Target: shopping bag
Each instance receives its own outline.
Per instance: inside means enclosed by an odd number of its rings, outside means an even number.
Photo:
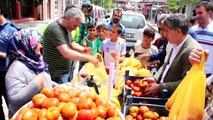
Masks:
[[[101,55],[98,53],[93,56],[99,59],[99,66],[97,67],[93,66],[95,65],[89,62],[84,65],[81,71],[84,71],[86,74],[91,76],[91,75],[95,76],[93,77],[94,79],[96,84],[99,84],[107,81],[107,73],[105,69],[104,63],[102,55]]]
[[[169,99],[166,104],[166,109],[169,110],[169,120],[202,120],[203,115],[204,111],[205,97],[206,75],[205,76],[204,69],[205,57],[204,52],[203,52],[200,64],[196,64],[192,66],[192,67],[179,85],[175,91]]]

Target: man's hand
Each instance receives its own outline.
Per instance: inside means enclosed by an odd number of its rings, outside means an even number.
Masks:
[[[145,89],[144,93],[144,96],[148,96],[153,97],[157,95],[158,95],[158,94],[160,91],[160,84],[154,83],[153,83],[149,84],[149,86]]]
[[[191,64],[199,64],[201,61],[202,53],[203,49],[201,48],[195,48],[195,50],[194,48],[190,54],[189,59],[189,60]],[[206,50],[204,52],[206,59],[207,60],[209,52]]]
[[[150,54],[142,54],[137,57],[144,61],[148,61],[150,58]]]
[[[99,65],[99,60],[93,56],[92,55],[89,59],[89,63],[90,61],[93,65],[94,64],[95,67],[98,67]]]

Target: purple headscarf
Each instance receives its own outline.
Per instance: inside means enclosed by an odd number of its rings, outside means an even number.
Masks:
[[[43,57],[42,55],[36,55],[35,50],[37,46],[39,43],[39,39],[41,36],[41,34],[36,31],[32,30],[20,30],[22,31],[15,32],[12,38],[10,40],[9,38],[8,45],[7,56],[9,59],[8,64],[8,68],[10,64],[11,65],[14,60],[18,60],[24,64],[29,68],[33,70],[34,72],[38,73],[49,70],[47,68],[47,64],[44,62]]]

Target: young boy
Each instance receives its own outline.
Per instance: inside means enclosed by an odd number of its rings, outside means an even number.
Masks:
[[[109,32],[110,39],[107,39],[103,41],[99,51],[103,56],[104,54],[104,58],[105,66],[109,66],[111,62],[112,63],[115,63],[117,58],[116,51],[118,43],[120,43],[121,48],[120,51],[120,57],[119,61],[122,62],[124,60],[126,52],[126,44],[123,39],[119,37],[121,33],[122,29],[122,26],[120,24],[116,24],[115,26],[114,24]]]
[[[97,32],[96,28],[95,23],[89,23],[88,26],[87,30],[88,36],[83,39],[83,45],[84,47],[88,47],[92,48],[92,55],[94,55],[98,52],[101,45],[101,40],[99,40],[96,36]]]
[[[99,24],[97,27],[97,33],[98,39],[100,39],[102,41],[106,40],[108,37],[108,33],[107,29],[106,24],[102,23],[103,24]]]
[[[140,60],[143,66],[149,66],[154,62],[150,63],[146,61],[141,60],[140,58],[140,54],[146,54],[157,53],[158,51],[157,47],[153,45],[152,44],[153,39],[154,41],[155,34],[154,30],[151,28],[146,28],[143,33],[143,38],[141,43],[135,43],[133,49],[133,51],[130,51],[130,54],[134,52],[135,54],[136,59]]]

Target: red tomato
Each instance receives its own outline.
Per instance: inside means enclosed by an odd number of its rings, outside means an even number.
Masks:
[[[70,101],[70,97],[68,93],[60,93],[58,96],[59,101],[62,102],[69,102]]]
[[[139,111],[140,114],[143,115],[145,115],[143,114],[149,111],[149,108],[146,106],[140,106]]]
[[[127,86],[131,87],[132,81],[131,80],[127,80],[126,83]]]
[[[38,119],[40,120],[40,119],[45,117],[47,112],[47,109],[41,109],[38,114]]]
[[[143,119],[142,115],[138,114],[136,117],[136,120],[143,120]]]
[[[134,96],[139,97],[141,97],[143,95],[142,92],[134,92]]]
[[[132,88],[134,92],[140,92],[141,91],[140,87],[135,86]]]
[[[70,99],[70,103],[71,102],[75,104],[77,104],[79,102],[80,98],[78,97],[74,97]]]
[[[60,115],[60,112],[58,107],[52,106],[47,109],[46,118],[49,120],[57,120]]]
[[[98,116],[102,118],[106,118],[107,113],[106,112],[107,110],[105,106],[103,106],[101,105],[97,107],[97,112]]]
[[[25,111],[22,116],[22,120],[37,120],[37,112],[31,109],[30,109],[26,111]]]
[[[113,106],[109,106],[109,108],[107,110],[107,116],[110,117],[116,117],[118,114],[116,108]]]
[[[61,111],[62,116],[67,117],[65,118],[70,118],[74,117],[77,111],[77,109],[76,105],[70,102],[69,103],[65,103],[62,108]]]
[[[79,94],[77,90],[68,90],[67,93],[69,94],[70,98],[77,97],[78,93]]]
[[[98,97],[95,102],[96,104],[96,106],[103,105],[103,106],[107,106],[108,104],[107,100],[100,97]]]
[[[57,98],[60,93],[65,93],[66,91],[62,86],[58,86],[54,88],[53,87],[54,97],[56,97]]]
[[[42,108],[48,108],[52,106],[56,106],[57,107],[59,103],[59,100],[56,98],[45,98],[42,103]]]
[[[133,117],[131,115],[127,115],[125,118],[125,120],[133,120]]]
[[[134,82],[134,86],[135,86],[139,87],[140,81],[139,80],[135,80]]]
[[[35,95],[34,95],[32,99],[33,105],[33,106],[37,108],[41,108],[43,100],[46,98],[47,98],[44,94],[40,93]]]
[[[89,94],[85,91],[81,91],[77,96],[77,97],[82,98],[86,98],[88,95]]]
[[[80,98],[79,103],[78,101],[77,106],[78,110],[83,109],[91,109],[96,107],[96,106],[92,99],[90,98]]]
[[[76,120],[94,120],[97,116],[96,115],[92,110],[88,109],[81,109],[80,111],[79,109]]]
[[[54,93],[52,89],[47,88],[43,88],[41,91],[41,93],[45,95],[50,98],[54,97]]]

